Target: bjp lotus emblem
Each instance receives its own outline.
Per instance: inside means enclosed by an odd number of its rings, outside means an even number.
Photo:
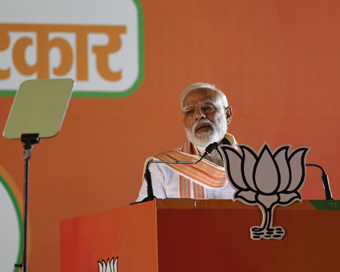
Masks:
[[[102,262],[98,261],[98,264],[99,272],[117,272],[118,270],[118,256],[115,260],[115,258],[112,258],[110,262],[109,258],[106,263],[103,259]]]
[[[244,145],[240,145],[238,150],[226,145],[221,145],[219,148],[223,156],[226,174],[232,187],[235,189],[234,197],[234,201],[238,200],[249,205],[258,205],[262,212],[263,218],[261,227],[255,226],[250,229],[252,240],[269,239],[282,239],[285,233],[282,227],[272,227],[274,208],[279,205],[286,206],[298,200],[302,202],[302,197],[299,191],[304,183],[306,174],[305,167],[305,163],[306,155],[309,150],[309,147],[301,147],[294,150],[290,151],[291,146],[285,145],[278,148],[273,152],[265,142],[258,154],[248,146]]]

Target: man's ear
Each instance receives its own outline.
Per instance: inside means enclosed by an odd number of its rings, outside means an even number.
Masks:
[[[225,108],[225,113],[227,121],[228,126],[229,125],[232,119],[232,108],[233,107],[229,106]]]

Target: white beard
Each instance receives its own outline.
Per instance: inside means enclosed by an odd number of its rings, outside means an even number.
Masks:
[[[222,118],[218,124],[215,124],[210,121],[206,119],[201,120],[194,125],[191,131],[185,127],[186,134],[189,141],[196,146],[202,147],[205,148],[210,144],[215,142],[219,143],[224,137],[227,131],[227,123],[226,118]],[[197,135],[195,135],[195,131],[197,126],[200,124],[205,124],[203,123],[208,124],[213,128],[207,132],[201,133]]]

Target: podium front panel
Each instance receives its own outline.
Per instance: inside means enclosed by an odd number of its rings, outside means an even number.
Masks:
[[[98,261],[106,261],[118,257],[118,271],[145,271],[154,272],[158,271],[157,241],[156,207],[156,202],[149,202],[138,205],[121,208],[66,220],[61,221],[61,272],[98,272]]]
[[[308,201],[298,202],[286,207],[277,207],[274,216],[274,225],[283,226],[286,233],[282,240],[263,240],[255,241],[250,238],[250,228],[254,226],[260,226],[262,221],[262,214],[258,206],[247,206],[241,203],[223,200],[190,200],[174,202],[168,199],[158,203],[157,211],[159,266],[159,271],[163,272],[178,271],[212,271],[217,272],[261,271],[290,272],[313,271],[317,272],[324,271],[340,271],[340,260],[339,256],[340,242],[340,210],[318,210]]]
[[[282,240],[265,240],[255,241],[250,238],[250,228],[262,224],[262,214],[258,206],[249,206],[229,200],[192,200],[171,199],[167,200],[156,200],[100,213],[62,221],[61,226],[61,272],[98,272],[98,261],[106,261],[118,257],[117,272],[187,272],[270,271],[316,271],[339,271],[340,263],[339,253],[340,237],[340,210],[317,210],[310,201],[297,202],[287,207],[279,207],[275,210],[273,226],[283,226],[286,233]]]

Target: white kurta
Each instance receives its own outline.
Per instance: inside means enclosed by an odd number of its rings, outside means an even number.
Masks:
[[[151,174],[154,196],[159,199],[172,198],[180,198],[179,174],[168,167],[164,164],[160,164],[152,163],[149,168]],[[225,187],[220,189],[204,188],[205,194],[205,199],[231,199],[233,196],[234,190],[228,182]],[[144,180],[137,199],[137,203],[141,201],[147,197],[147,184],[146,180]],[[214,151],[208,159],[213,162],[217,164],[221,165],[221,159],[217,151]],[[194,198],[193,186],[193,182],[190,182],[191,186],[190,191],[190,198]]]

